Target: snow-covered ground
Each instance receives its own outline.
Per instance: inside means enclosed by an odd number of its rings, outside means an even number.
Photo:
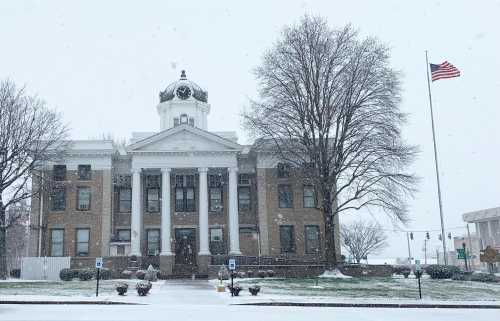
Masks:
[[[156,282],[147,297],[138,297],[132,287],[126,297],[121,297],[112,292],[103,294],[98,300],[143,303],[139,305],[115,305],[111,306],[95,305],[10,305],[0,304],[0,320],[127,320],[229,320],[233,321],[262,320],[285,320],[289,321],[300,320],[368,320],[372,321],[415,320],[422,321],[445,320],[497,320],[500,310],[462,309],[401,309],[379,308],[336,308],[302,307],[270,307],[234,305],[239,303],[284,301],[293,302],[317,302],[317,297],[309,297],[271,294],[264,287],[262,295],[253,298],[245,289],[240,297],[232,297],[227,293],[216,293],[214,285],[217,281],[176,281]],[[49,296],[41,292],[37,295],[0,295],[0,300],[94,300],[95,297],[78,295],[72,296],[57,295]],[[409,303],[422,302],[418,300],[369,299],[330,298],[331,302],[387,302]],[[500,304],[492,301],[487,304]],[[466,302],[479,304],[485,302]]]

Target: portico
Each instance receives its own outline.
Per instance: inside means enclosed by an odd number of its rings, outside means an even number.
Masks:
[[[210,215],[217,216],[213,220],[228,230],[228,255],[240,255],[239,238],[238,205],[238,167],[237,154],[241,150],[240,145],[222,137],[188,125],[180,125],[137,142],[131,145],[128,152],[131,156],[131,185],[132,189],[131,224],[131,254],[140,257],[146,254],[141,251],[141,242],[144,238],[144,206],[145,198],[142,194],[144,189],[141,185],[145,176],[154,173],[161,176],[160,201],[161,215],[160,234],[161,246],[160,257],[171,257],[175,255],[174,247],[175,239],[172,235],[176,228],[180,228],[188,226],[197,230],[197,264],[199,269],[208,264],[208,258],[211,254],[209,243]],[[180,177],[179,173],[187,173],[193,177],[192,182],[193,197],[196,203],[195,210],[177,211],[177,204],[172,204],[172,196],[177,200],[178,193],[182,194],[177,185]],[[220,197],[223,205],[219,208],[210,205],[209,184],[208,180],[209,175],[219,178],[220,182],[227,194]],[[175,258],[163,258],[173,263]]]

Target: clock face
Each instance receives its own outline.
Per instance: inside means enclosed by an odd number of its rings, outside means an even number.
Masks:
[[[177,96],[181,99],[185,99],[189,98],[191,94],[191,90],[188,86],[182,85],[183,86],[179,86],[176,91]]]

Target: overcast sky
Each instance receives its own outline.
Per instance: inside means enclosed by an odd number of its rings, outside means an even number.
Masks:
[[[158,131],[160,123],[156,111],[159,91],[178,78],[182,69],[186,70],[187,76],[208,91],[212,110],[207,122],[210,131],[234,130],[238,132],[240,143],[248,143],[241,126],[240,114],[248,104],[248,98],[256,97],[256,82],[251,70],[259,64],[262,54],[279,36],[284,25],[297,22],[304,13],[325,15],[332,27],[340,27],[350,22],[364,35],[376,36],[392,47],[392,65],[403,73],[403,94],[402,111],[409,113],[409,124],[403,129],[407,142],[421,146],[421,154],[413,169],[422,179],[420,191],[410,203],[412,223],[406,229],[425,230],[440,229],[426,79],[425,50],[429,50],[430,62],[437,63],[447,60],[461,70],[463,77],[438,81],[432,85],[442,183],[444,213],[447,228],[464,227],[461,216],[464,212],[500,206],[500,106],[498,97],[500,90],[500,1],[243,1],[123,1],[1,1],[0,6],[0,78],[9,78],[46,100],[49,105],[59,110],[72,129],[72,137],[84,139],[110,133],[119,138],[129,138],[132,131]],[[407,256],[405,233],[390,233],[390,247],[378,257]],[[378,212],[368,213],[345,213],[340,219],[345,222],[359,215],[374,217],[387,228],[392,228],[390,221]],[[424,233],[415,233],[412,249],[416,257],[422,256]],[[431,232],[430,249],[434,252],[439,245],[436,232]],[[465,228],[449,230],[455,235],[465,233]]]

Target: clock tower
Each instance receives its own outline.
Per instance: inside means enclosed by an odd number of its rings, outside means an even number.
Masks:
[[[168,85],[164,91],[160,92],[160,102],[157,107],[157,111],[160,117],[160,128],[162,131],[176,126],[185,124],[200,128],[207,131],[207,116],[210,111],[210,104],[207,103],[208,93],[195,83],[187,79],[185,71],[182,69],[180,79]]]

